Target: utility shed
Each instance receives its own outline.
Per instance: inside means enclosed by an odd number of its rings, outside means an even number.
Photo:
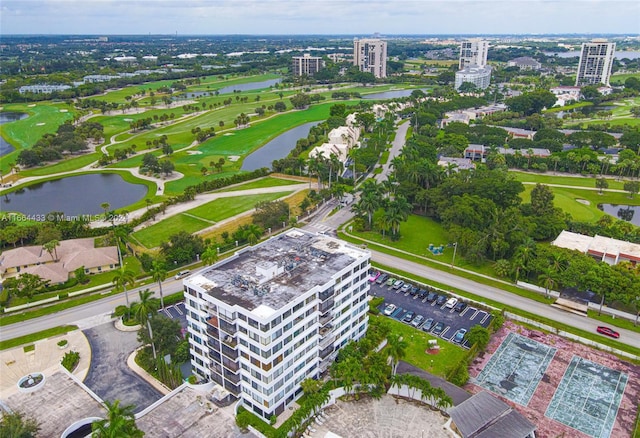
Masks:
[[[510,406],[487,392],[483,391],[471,397],[448,411],[452,420],[452,429],[457,432],[464,438],[494,438],[499,437],[522,438],[535,438],[535,432],[536,426]]]

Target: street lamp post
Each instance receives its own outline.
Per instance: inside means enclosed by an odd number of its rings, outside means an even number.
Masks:
[[[455,259],[457,250],[457,246],[458,242],[455,242],[449,245],[454,247],[454,251],[451,264],[451,268],[453,268],[455,263]]]

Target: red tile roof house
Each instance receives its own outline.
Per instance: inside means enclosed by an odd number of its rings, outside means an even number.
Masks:
[[[7,250],[0,254],[0,278],[4,278],[17,276],[24,272],[38,275],[44,280],[48,280],[51,284],[64,283],[77,268],[84,267],[87,274],[103,272],[115,269],[119,266],[117,250],[116,246],[96,248],[93,238],[60,241],[54,252],[53,256],[41,246],[33,246],[23,247]],[[57,255],[57,261],[53,260]]]

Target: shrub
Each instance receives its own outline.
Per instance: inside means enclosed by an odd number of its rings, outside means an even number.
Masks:
[[[75,369],[78,364],[80,359],[80,355],[79,352],[72,351],[68,351],[70,352],[65,353],[61,363],[67,370],[71,372]]]
[[[381,314],[378,308],[378,307],[384,303],[384,297],[373,297],[369,302],[369,312],[375,315]]]
[[[63,347],[67,345],[68,343],[69,342],[65,339],[60,340],[57,344],[59,347]]]
[[[450,375],[449,375],[447,380],[454,384],[458,386],[462,386],[466,384],[469,378],[466,362],[463,361],[458,364]]]
[[[197,377],[194,375],[190,375],[188,378],[188,383],[194,385],[197,383]]]
[[[127,312],[127,306],[123,305],[118,305],[120,306],[117,306],[111,316],[114,317],[120,317],[126,314]]]
[[[275,425],[277,421],[277,417],[276,415],[272,415],[270,418],[269,422],[271,425]]]

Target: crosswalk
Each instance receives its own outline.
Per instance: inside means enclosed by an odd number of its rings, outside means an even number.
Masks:
[[[333,234],[335,230],[331,227],[327,225],[324,225],[320,223],[309,223],[302,228],[311,232],[329,234]]]

